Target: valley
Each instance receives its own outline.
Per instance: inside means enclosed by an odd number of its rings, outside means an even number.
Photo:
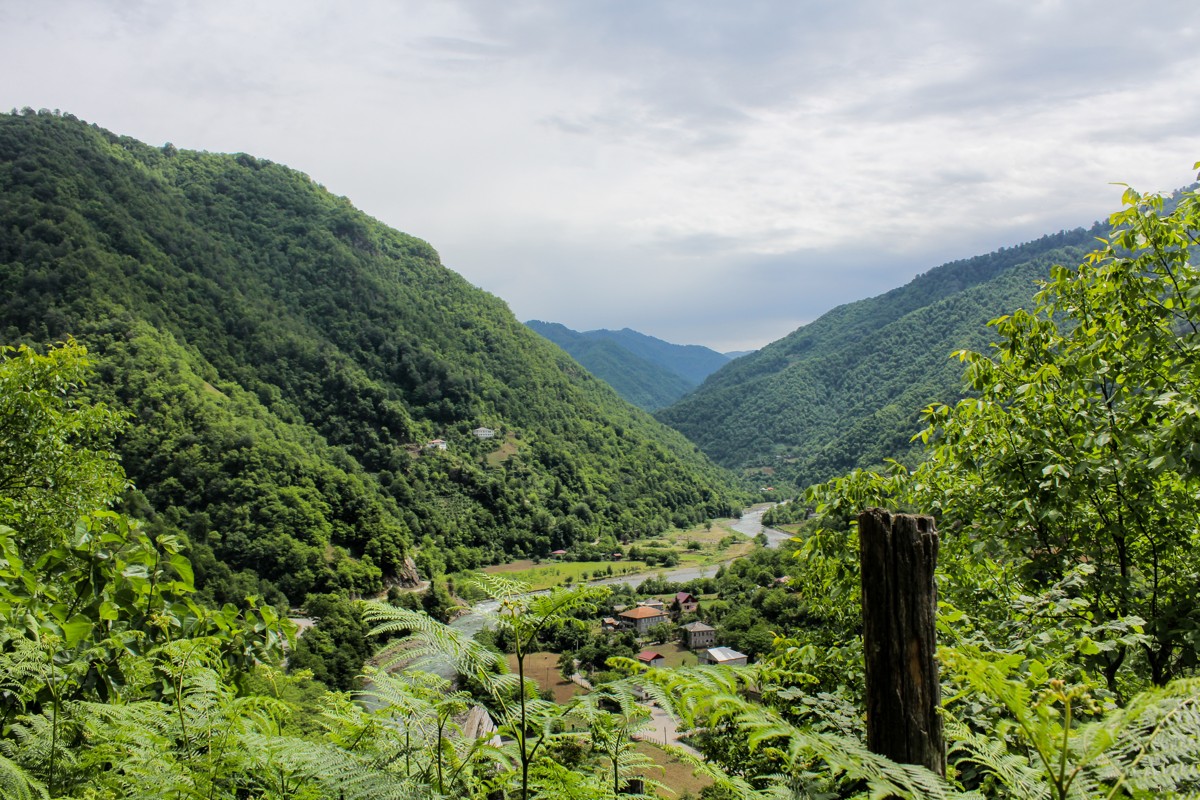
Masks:
[[[1199,194],[1142,195],[1131,189],[1108,221],[940,265],[883,294],[842,306],[737,360],[629,331],[588,331],[517,320],[506,303],[447,268],[432,244],[384,225],[297,171],[257,156],[156,147],[57,112],[0,114],[0,796],[7,798],[352,798],[763,800],[768,797],[1185,797],[1200,790],[1200,601],[1195,597],[1200,509],[1200,388]],[[935,715],[946,724],[938,763],[914,765],[872,748],[864,618],[860,515],[872,507],[923,515],[924,544],[937,558],[929,612]]]

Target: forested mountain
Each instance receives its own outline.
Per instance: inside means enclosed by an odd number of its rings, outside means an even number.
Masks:
[[[700,345],[677,345],[626,328],[618,331],[603,329],[584,332],[575,331],[560,324],[534,320],[526,322],[527,326],[558,345],[596,376],[608,383],[627,401],[647,411],[653,411],[675,402],[697,386],[707,377],[729,361],[729,357]]]
[[[794,483],[802,487],[861,466],[879,465],[884,458],[910,459],[918,450],[909,440],[920,428],[920,410],[933,401],[949,402],[962,394],[962,369],[949,355],[960,348],[984,349],[991,338],[986,322],[1027,304],[1054,263],[1077,263],[1108,228],[1097,227],[1061,232],[986,255],[944,264],[885,294],[835,308],[812,323],[716,372],[692,394],[655,416],[685,434],[718,463],[733,468],[763,471],[772,484]]]
[[[296,602],[312,591],[377,592],[413,552],[423,572],[469,568],[499,558],[547,552],[606,530],[647,532],[728,513],[741,501],[727,476],[685,439],[637,410],[512,316],[506,305],[444,268],[430,244],[386,227],[294,170],[247,155],[222,155],[152,147],[63,115],[0,115],[0,342],[42,346],[74,336],[88,348],[98,370],[87,391],[128,414],[116,448],[136,491],[129,495],[129,509],[163,531],[187,532],[199,581],[216,600],[279,588]]]

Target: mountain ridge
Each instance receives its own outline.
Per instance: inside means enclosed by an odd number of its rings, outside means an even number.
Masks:
[[[559,346],[595,375],[614,387],[621,396],[644,410],[653,411],[681,398],[729,360],[725,355],[699,345],[681,345],[668,342],[628,328],[618,330],[600,329],[584,332],[575,331],[559,323],[531,320],[524,324]]]
[[[283,592],[295,603],[310,591],[378,592],[412,555],[424,573],[473,568],[503,558],[542,554],[605,530],[647,533],[732,512],[743,498],[728,474],[709,463],[688,441],[633,407],[515,319],[505,304],[444,267],[429,243],[386,227],[298,172],[247,154],[226,155],[153,147],[72,118],[41,114],[0,117],[0,271],[0,337],[44,346],[73,334],[95,354],[99,370],[90,392],[131,415],[118,449],[138,490],[127,500],[140,516],[167,532],[187,533],[200,578],[214,595]],[[493,428],[495,439],[477,439],[472,429]],[[448,450],[428,449],[433,439],[446,440]]]
[[[1058,232],[1016,246],[940,265],[881,295],[838,306],[807,325],[714,373],[695,391],[673,405],[655,412],[655,417],[684,433],[712,458],[726,467],[772,476],[772,482],[791,482],[801,487],[859,467],[878,466],[885,457],[913,460],[918,453],[909,440],[920,428],[919,411],[931,402],[952,400],[962,395],[961,370],[948,358],[952,349],[984,349],[988,342],[987,321],[1028,303],[1053,263],[1077,263],[1097,236],[1108,232],[1099,222],[1090,228]]]

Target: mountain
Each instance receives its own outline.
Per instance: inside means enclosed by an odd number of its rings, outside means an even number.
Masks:
[[[504,304],[443,267],[430,244],[384,226],[292,169],[247,154],[223,155],[149,146],[64,115],[0,115],[0,342],[46,345],[73,336],[88,347],[97,366],[89,395],[127,413],[128,426],[115,445],[133,485],[127,509],[164,534],[187,535],[199,582],[216,602],[255,593],[298,601],[314,590],[373,594],[405,572],[408,557],[426,574],[550,551],[609,532],[645,534],[731,512],[744,500],[730,478],[680,435],[629,405],[555,347],[519,323]]]
[[[956,349],[985,349],[991,340],[986,322],[1027,304],[1054,263],[1076,264],[1108,228],[1097,225],[1088,230],[1065,231],[986,255],[944,264],[883,295],[839,307],[759,351],[738,359],[710,376],[701,387],[678,403],[656,412],[656,418],[684,433],[720,465],[762,475],[763,482],[804,486],[862,467],[880,465],[886,457],[913,460],[918,452],[909,439],[921,429],[919,411],[934,401],[948,402],[962,396],[962,368],[949,354]]]
[[[647,411],[652,411],[675,402],[697,386],[707,377],[729,361],[728,356],[698,345],[677,345],[626,328],[618,331],[601,329],[585,332],[578,332],[556,323],[533,320],[525,323],[528,327],[558,345],[593,374],[608,383],[627,401]]]

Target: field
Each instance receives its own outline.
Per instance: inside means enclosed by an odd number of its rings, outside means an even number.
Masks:
[[[756,547],[754,540],[731,530],[732,520],[718,520],[709,527],[700,525],[688,530],[675,530],[653,538],[631,542],[632,546],[674,551],[678,559],[678,566],[651,565],[639,560],[619,560],[580,562],[565,560],[544,561],[540,563],[527,559],[486,567],[483,571],[489,574],[501,574],[527,584],[533,591],[618,575],[640,574],[651,575],[681,567],[699,567],[719,564],[747,554]]]
[[[525,676],[535,681],[541,690],[549,689],[553,694],[554,703],[564,704],[577,694],[584,692],[581,687],[561,677],[558,666],[559,655],[555,653],[535,653],[525,656]],[[509,668],[515,674],[517,670],[516,656],[510,653],[507,658]]]
[[[694,777],[692,768],[663,750],[652,741],[644,741],[636,744],[636,750],[650,757],[663,771],[649,770],[646,776],[662,782],[667,788],[659,793],[664,797],[678,797],[686,790],[696,797],[705,786],[712,784],[710,778]],[[553,653],[532,653],[525,658],[526,676],[535,681],[541,690],[550,689],[556,703],[565,704],[574,696],[584,691],[580,686],[561,678],[558,668],[558,655]],[[677,644],[655,648],[667,655],[667,666],[677,666],[681,663],[695,664],[695,656]],[[509,654],[507,658],[510,669],[515,673],[517,665],[515,655]],[[685,657],[690,657],[690,661],[683,661]]]
[[[711,779],[703,776],[699,777],[693,775],[693,768],[677,759],[652,743],[643,741],[638,743],[634,749],[648,756],[662,768],[662,772],[651,770],[646,773],[648,777],[661,782],[665,788],[659,792],[661,797],[678,797],[686,791],[697,797],[702,790],[713,783]]]
[[[502,574],[526,584],[534,591],[574,583],[585,582],[595,577],[609,577],[604,568],[611,566],[613,570],[613,575],[651,573],[658,570],[639,561],[573,562],[548,561],[537,564],[528,558],[506,564],[487,567],[483,571],[488,574]]]
[[[501,441],[498,447],[486,455],[486,462],[489,467],[496,467],[504,463],[511,457],[520,451],[520,445],[513,435],[510,433]]]
[[[690,666],[696,666],[699,662],[696,653],[687,649],[682,643],[674,642],[669,644],[649,645],[644,649],[655,650],[664,656],[664,667],[668,668]]]

